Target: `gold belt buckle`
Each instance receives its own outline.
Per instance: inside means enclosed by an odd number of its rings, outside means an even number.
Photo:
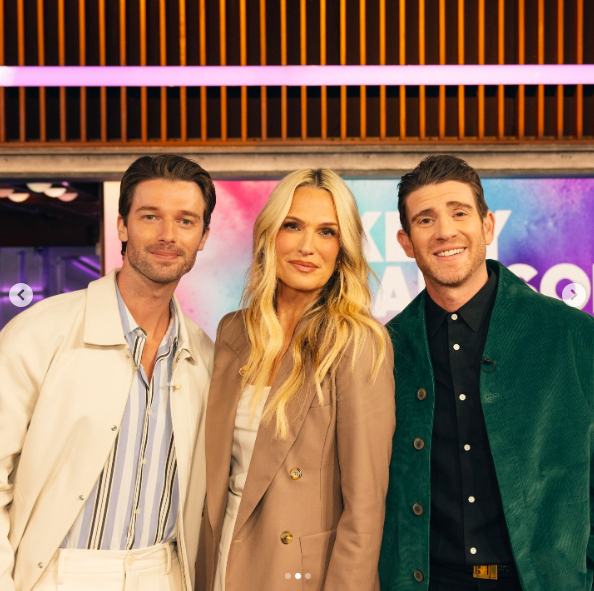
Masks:
[[[483,579],[498,580],[498,565],[475,565],[473,568],[473,578]]]

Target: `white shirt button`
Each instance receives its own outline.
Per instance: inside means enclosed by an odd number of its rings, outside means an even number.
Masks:
[[[138,515],[142,512],[141,511],[140,509],[136,509],[135,512],[136,515]]]
[[[176,385],[175,383],[174,389],[176,390],[180,390],[182,388],[182,384],[178,383]]]
[[[470,553],[474,555],[475,554],[477,553],[477,549],[473,547],[471,548],[470,549]]]
[[[142,465],[146,465],[147,461],[148,460],[144,459],[142,461]]]
[[[470,503],[474,503],[475,501],[475,497],[471,496],[468,499],[468,500]]]
[[[454,313],[454,314],[451,315],[451,319],[455,321],[456,320],[458,319],[458,315]]]
[[[472,448],[471,447],[469,444],[465,444],[464,446],[464,450],[467,451],[468,451]]]
[[[460,345],[458,344],[454,344],[453,347],[454,350],[458,351],[460,349]]]
[[[460,400],[462,401],[466,400],[466,395],[464,394],[460,394],[459,397]]]

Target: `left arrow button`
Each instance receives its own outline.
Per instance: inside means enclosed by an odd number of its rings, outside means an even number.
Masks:
[[[18,307],[24,307],[28,306],[31,302],[33,298],[33,291],[29,285],[22,283],[17,284],[13,285],[9,292],[9,298],[12,304]]]

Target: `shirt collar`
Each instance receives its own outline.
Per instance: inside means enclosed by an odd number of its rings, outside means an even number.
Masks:
[[[493,306],[497,290],[497,276],[495,272],[489,269],[489,277],[487,282],[475,296],[460,308],[456,312],[469,326],[474,332],[478,331],[482,323]],[[446,319],[448,312],[435,303],[427,293],[426,302],[426,319],[429,336],[433,337]]]
[[[146,338],[146,333],[136,322],[127,307],[123,299],[116,281],[115,280],[118,305],[120,316],[125,337],[129,344],[132,352],[139,351],[141,352]],[[177,347],[179,336],[179,321],[176,307],[172,299],[169,306],[170,310],[170,319],[169,324],[158,350],[158,355],[162,355],[162,348],[173,350]],[[142,342],[142,348],[136,345],[139,338]]]
[[[428,293],[426,295],[426,320],[429,337],[433,337],[437,332],[447,317],[447,311],[442,308],[432,300]]]

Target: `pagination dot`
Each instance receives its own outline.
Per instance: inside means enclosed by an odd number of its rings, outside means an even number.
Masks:
[[[311,574],[310,573],[306,573],[305,576],[306,579],[310,579],[311,578]]]
[[[290,579],[291,578],[291,574],[290,573],[286,573],[285,576],[286,579]]]
[[[295,576],[296,579],[300,579],[301,578],[301,574],[300,573],[296,573]]]

